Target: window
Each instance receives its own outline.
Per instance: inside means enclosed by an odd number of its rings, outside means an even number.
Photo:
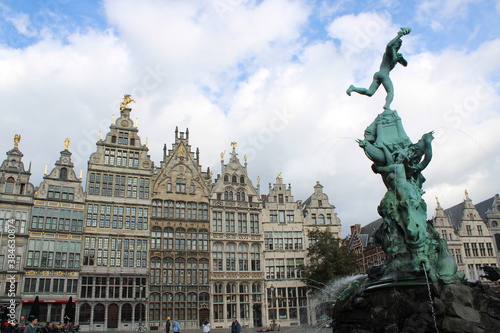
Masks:
[[[88,303],[84,303],[80,308],[79,315],[79,323],[82,324],[88,324],[90,323],[91,313],[91,307]]]
[[[215,232],[222,232],[222,212],[213,211],[212,218],[212,230]]]
[[[236,271],[236,248],[235,244],[226,244],[226,254],[225,252],[226,258],[226,270],[229,271]]]
[[[473,256],[476,256],[477,258],[478,254],[477,243],[471,243],[472,250]]]
[[[246,233],[248,232],[247,227],[247,214],[245,213],[238,213],[238,233]]]
[[[258,214],[250,214],[250,233],[254,234],[258,234],[260,233],[259,216]]]
[[[482,226],[481,225],[477,225],[477,226],[478,233],[481,237],[483,234]]]
[[[466,229],[467,235],[470,235],[468,236],[472,235],[472,229],[470,225],[466,225]]]
[[[213,268],[214,271],[222,271],[223,269],[223,244],[221,243],[214,243],[212,248]]]
[[[13,177],[9,177],[6,182],[5,193],[13,193],[14,185],[15,181]]]
[[[241,272],[247,272],[248,270],[248,245],[244,244],[240,244],[238,247],[238,270]]]
[[[488,256],[493,256],[493,251],[492,244],[490,243],[486,243],[488,254]]]
[[[176,192],[179,193],[186,193],[186,179],[181,178],[177,178],[176,181]]]
[[[68,171],[67,168],[61,168],[60,171],[59,179],[62,180],[67,180]]]
[[[36,285],[37,279],[35,278],[25,278],[24,288],[24,292],[29,293],[34,293],[36,289]]]
[[[256,244],[252,244],[254,245],[251,245],[251,251],[250,255],[251,259],[251,270],[254,271],[260,271],[261,269],[260,247],[260,246]]]
[[[235,213],[230,212],[226,212],[225,215],[226,228],[226,232],[229,232],[234,233],[235,231]]]

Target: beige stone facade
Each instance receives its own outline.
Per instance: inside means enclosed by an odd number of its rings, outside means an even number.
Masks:
[[[230,154],[228,163],[224,165],[224,154],[221,154],[221,171],[214,183],[210,196],[211,216],[210,245],[211,251],[211,270],[210,274],[211,290],[212,328],[226,328],[230,326],[232,317],[236,317],[242,326],[261,327],[264,322],[264,269],[262,252],[264,244],[263,234],[261,226],[262,214],[262,205],[258,187],[254,187],[248,176],[246,157],[243,165],[236,154],[236,143],[232,143],[232,150]]]
[[[83,256],[81,275],[81,289],[78,310],[79,322],[83,329],[90,327],[94,329],[130,329],[148,317],[147,297],[149,293],[148,244],[150,239],[151,181],[154,166],[148,154],[147,146],[141,143],[138,131],[130,117],[131,109],[122,108],[120,117],[110,126],[110,130],[103,139],[98,139],[96,152],[91,155],[88,165],[86,189],[86,218],[84,223]]]

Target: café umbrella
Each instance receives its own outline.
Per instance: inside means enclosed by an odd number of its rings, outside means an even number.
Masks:
[[[66,304],[64,314],[64,323],[67,324],[70,322],[74,322],[75,320],[75,304],[70,296]]]

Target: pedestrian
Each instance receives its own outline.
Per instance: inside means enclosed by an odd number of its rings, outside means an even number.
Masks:
[[[30,324],[27,325],[24,330],[24,333],[37,333],[37,327],[38,320],[37,318],[33,318]]]
[[[167,317],[166,320],[166,324],[165,329],[166,333],[170,333],[171,322],[170,321],[170,317]]]
[[[176,320],[174,320],[172,324],[172,329],[174,333],[180,333],[181,329],[180,323]]]
[[[7,321],[6,322],[7,325],[6,325],[3,331],[5,333],[15,333],[16,331],[17,320],[15,320],[9,321],[11,320]]]
[[[42,333],[59,333],[59,331],[54,324],[55,323],[49,322],[48,322],[46,326],[42,329]]]
[[[241,331],[241,326],[235,317],[232,318],[231,333],[240,333]]]
[[[209,333],[210,331],[210,321],[209,323],[208,318],[206,318],[202,325],[203,331],[205,333]]]

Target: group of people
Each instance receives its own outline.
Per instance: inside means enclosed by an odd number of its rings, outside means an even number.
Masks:
[[[11,320],[4,322],[2,329],[2,333],[39,333],[37,332],[46,333],[59,333],[60,331],[58,327],[52,322],[47,322],[46,326],[40,327],[37,318],[33,318],[30,323],[25,326],[24,330],[19,324],[17,320]]]
[[[174,333],[180,333],[181,329],[181,327],[178,321],[176,320],[175,319],[172,323],[170,317],[166,317],[166,325],[165,327],[166,333],[170,333],[171,327],[173,332]],[[241,333],[242,328],[237,319],[233,317],[232,319],[231,332],[232,333]],[[211,327],[211,325],[207,317],[203,323],[202,322],[202,327],[203,333],[210,333]]]

